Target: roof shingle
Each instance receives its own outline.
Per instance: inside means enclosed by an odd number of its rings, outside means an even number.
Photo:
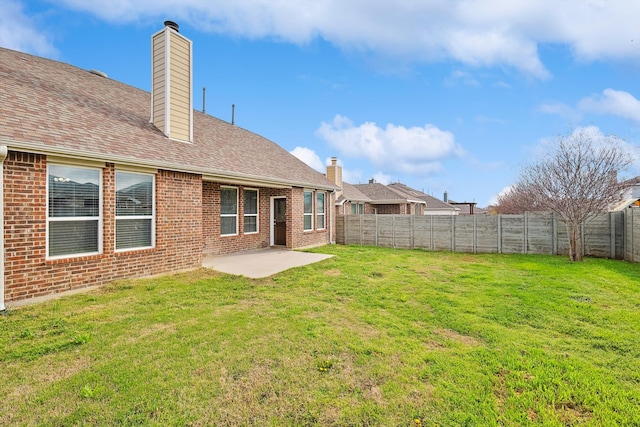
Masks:
[[[221,177],[244,179],[284,185],[306,186],[324,189],[337,188],[322,174],[317,172],[273,142],[252,132],[194,110],[193,127],[193,144],[171,140],[150,123],[150,93],[108,78],[102,77],[71,65],[6,49],[0,47],[0,122],[0,143],[16,150],[40,152],[48,154],[77,155],[106,161],[130,163]]]

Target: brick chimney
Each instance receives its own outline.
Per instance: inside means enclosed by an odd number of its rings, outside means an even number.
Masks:
[[[165,20],[163,29],[152,36],[152,88],[151,111],[151,122],[169,138],[186,142],[193,142],[192,76],[192,42],[180,34],[176,23]]]
[[[331,165],[327,165],[327,171],[326,175],[328,179],[339,187],[341,188],[337,195],[339,198],[340,194],[341,196],[343,183],[342,182],[342,167],[338,165],[338,157],[331,157]]]

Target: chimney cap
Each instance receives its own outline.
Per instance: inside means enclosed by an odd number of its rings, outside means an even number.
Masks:
[[[167,27],[174,29],[177,32],[179,32],[179,25],[173,21],[167,20],[165,21],[164,22],[164,26]]]

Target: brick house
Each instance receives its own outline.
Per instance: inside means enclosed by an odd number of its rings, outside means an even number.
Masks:
[[[399,193],[411,198],[421,200],[425,202],[424,215],[457,215],[461,212],[459,208],[436,198],[421,191],[412,188],[399,182],[388,184],[388,187]]]
[[[426,202],[418,197],[395,190],[390,186],[386,186],[371,179],[368,184],[350,184],[342,180],[342,168],[338,163],[337,157],[333,157],[326,173],[327,178],[338,187],[336,201],[336,213],[344,215],[385,214],[424,215]]]
[[[166,22],[164,28],[152,36],[152,94],[110,79],[102,73],[83,70],[67,64],[0,48],[0,217],[4,238],[0,240],[0,310],[9,302],[95,285],[120,278],[137,277],[200,267],[204,256],[278,246],[294,249],[333,242],[335,185],[273,142],[237,126],[192,109],[192,42],[181,35],[175,23]]]

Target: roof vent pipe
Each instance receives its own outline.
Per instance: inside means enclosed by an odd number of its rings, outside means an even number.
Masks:
[[[448,203],[448,195],[447,191],[444,192],[443,201],[446,203]]]
[[[173,29],[177,32],[179,32],[179,25],[173,21],[167,20],[168,21],[164,21],[164,26]]]
[[[234,125],[235,123],[235,104],[232,104],[232,117],[231,124]]]

